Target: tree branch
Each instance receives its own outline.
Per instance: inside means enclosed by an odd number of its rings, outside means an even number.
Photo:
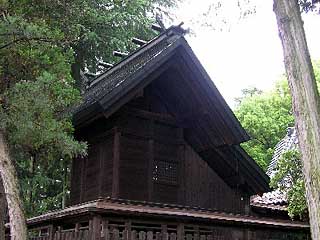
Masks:
[[[52,42],[52,40],[45,38],[20,38],[15,40],[14,40],[1,46],[0,45],[0,50],[8,47],[16,43],[26,41],[35,41],[48,42]]]

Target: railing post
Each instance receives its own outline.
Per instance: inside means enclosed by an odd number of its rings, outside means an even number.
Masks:
[[[49,240],[53,240],[54,238],[54,226],[52,225],[51,224],[48,228],[48,238]]]
[[[57,236],[57,240],[61,240],[61,233],[62,227],[60,226],[59,225],[56,232]]]
[[[161,227],[161,234],[162,240],[168,240],[169,238],[167,229],[167,225],[166,224],[162,224]]]
[[[200,233],[199,228],[200,227],[196,226],[194,228],[194,240],[199,240],[200,238]]]
[[[93,219],[89,221],[89,231],[91,236],[90,236],[92,240],[100,240],[101,238],[101,217],[99,216],[93,216]]]
[[[105,219],[102,221],[103,238],[105,240],[109,240],[110,238],[109,225],[109,221]]]
[[[130,220],[129,220],[125,222],[125,226],[124,237],[123,235],[124,240],[131,240],[131,225],[132,225]]]
[[[177,230],[177,240],[184,240],[184,234],[185,236],[184,229],[184,224],[180,223],[179,225],[178,223]]]

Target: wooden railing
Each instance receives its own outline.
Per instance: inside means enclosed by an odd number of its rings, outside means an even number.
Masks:
[[[252,231],[248,229],[229,227],[194,225],[179,223],[167,223],[143,222],[139,222],[128,220],[110,220],[94,217],[88,222],[77,223],[71,228],[68,226],[61,226],[55,227],[51,225],[40,229],[33,230],[33,236],[30,235],[29,240],[218,240],[229,240],[233,239],[242,240],[264,240],[275,239],[279,240],[290,239],[305,239],[305,238],[294,235],[280,231],[265,231],[261,229]]]
[[[214,236],[221,236],[222,234],[211,228],[202,228],[191,226],[185,226],[182,224],[172,224],[170,225],[158,223],[139,222],[123,221],[111,221],[95,217],[87,223],[81,223],[75,224],[74,228],[64,229],[61,227],[53,228],[53,226],[49,226],[34,230],[30,234],[29,240],[97,240],[95,239],[104,240],[212,240]],[[222,240],[225,238],[218,238]]]
[[[150,231],[146,232],[142,231],[138,232],[134,230],[129,233],[127,230],[121,232],[115,229],[111,232],[104,234],[101,233],[100,238],[94,238],[94,234],[93,231],[87,230],[81,230],[77,232],[65,231],[67,232],[56,232],[53,237],[49,236],[40,236],[28,238],[31,240],[85,240],[89,239],[110,240],[167,240],[178,240],[177,234],[173,233],[169,234],[161,234],[160,232],[154,233]],[[209,235],[187,234],[183,236],[183,239],[190,240],[213,240],[213,236]]]

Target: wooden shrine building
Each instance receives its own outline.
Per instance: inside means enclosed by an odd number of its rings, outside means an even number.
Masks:
[[[267,176],[239,145],[250,139],[232,112],[184,38],[184,30],[179,27],[171,27],[124,58],[118,63],[100,75],[92,79],[84,94],[84,103],[75,111],[74,118],[77,139],[89,142],[88,157],[74,159],[72,167],[71,195],[70,206],[62,210],[52,212],[28,220],[28,225],[31,232],[36,234],[33,239],[67,239],[158,240],[208,240],[221,239],[256,240],[309,239],[309,225],[305,222],[292,221],[279,210],[270,208],[266,210],[255,211],[250,204],[250,196],[270,191]]]

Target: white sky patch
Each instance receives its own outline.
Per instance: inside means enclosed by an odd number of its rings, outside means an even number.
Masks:
[[[285,72],[283,62],[282,48],[278,33],[275,15],[273,12],[273,0],[254,0],[255,8],[255,13],[239,21],[240,11],[235,1],[222,1],[223,7],[217,8],[218,14],[211,14],[206,17],[202,17],[202,14],[207,12],[209,6],[212,0],[185,0],[176,13],[178,22],[185,21],[184,27],[191,27],[195,35],[191,35],[187,36],[187,40],[216,85],[230,106],[233,107],[235,98],[241,96],[241,90],[248,87],[253,86],[263,90],[270,89],[275,81]],[[308,14],[304,15],[305,29],[310,52],[312,59],[320,59],[320,35],[317,30],[320,25],[320,15]],[[204,20],[213,25],[213,28],[200,26]],[[228,30],[222,31],[218,30],[220,25],[221,27]]]

